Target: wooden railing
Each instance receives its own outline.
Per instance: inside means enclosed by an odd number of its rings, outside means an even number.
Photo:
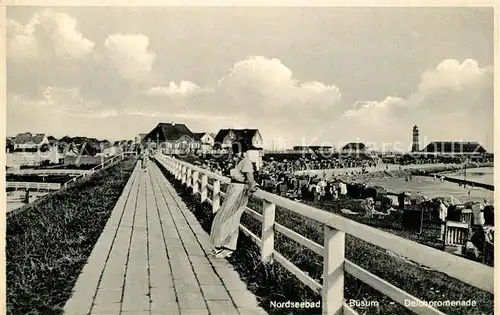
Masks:
[[[33,182],[6,182],[6,188],[9,189],[13,189],[17,190],[22,189],[27,189],[32,190],[30,189],[41,190],[58,190],[62,187],[60,183],[55,183]]]
[[[349,234],[362,240],[390,251],[478,288],[493,294],[494,287],[493,268],[449,254],[356,222],[332,213],[292,201],[264,191],[258,190],[253,196],[263,201],[263,215],[247,207],[245,212],[262,223],[262,236],[258,237],[241,224],[240,229],[261,248],[261,260],[269,262],[276,261],[313,290],[321,294],[323,314],[358,314],[344,300],[344,276],[346,272],[377,290],[417,314],[444,314],[444,313],[364,269],[345,259],[345,234]],[[226,195],[220,188],[221,183],[229,184],[231,179],[210,172],[190,164],[158,153],[155,159],[187,187],[192,187],[193,193],[200,193],[201,201],[211,203],[213,212],[220,210],[221,199]],[[323,257],[323,285],[317,282],[274,249],[275,233],[280,233],[306,247]],[[275,222],[275,212],[276,206],[321,223],[324,227],[324,244],[321,245]],[[212,190],[214,196],[209,200],[207,190]],[[213,179],[212,186],[208,182],[209,178]]]
[[[83,170],[61,169],[22,169],[20,170],[10,170],[6,171],[7,175],[15,175],[22,176],[26,175],[53,176],[62,175],[73,176],[77,176],[85,174],[87,174],[91,171],[87,170]]]
[[[91,169],[86,173],[85,173],[73,178],[70,180],[64,183],[64,187],[67,187],[78,180],[94,173],[98,170],[109,167],[109,166],[113,165],[122,160],[125,158],[125,153],[123,152],[111,158],[96,166]]]

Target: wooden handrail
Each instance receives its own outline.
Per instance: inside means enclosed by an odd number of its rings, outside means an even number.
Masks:
[[[125,152],[121,152],[123,153],[118,154],[98,165],[92,168],[86,173],[85,173],[73,178],[70,180],[64,183],[63,187],[68,187],[68,185],[72,183],[77,181],[79,179],[95,173],[97,170],[106,168],[112,165],[113,165],[119,161],[123,160],[125,157]]]
[[[487,292],[494,293],[493,268],[446,253],[345,218],[339,215],[302,204],[264,191],[259,190],[253,195],[263,201],[263,215],[249,208],[245,209],[247,213],[262,223],[262,239],[240,224],[241,231],[249,236],[261,249],[261,260],[266,261],[276,261],[282,265],[299,279],[314,290],[320,288],[323,300],[322,308],[324,314],[334,314],[340,311],[355,314],[352,309],[347,309],[343,300],[344,280],[344,273],[347,272],[418,314],[444,314],[438,310],[424,303],[415,308],[402,303],[406,298],[416,302],[420,300],[345,259],[345,234],[351,235],[362,240],[400,255],[418,263],[443,273]],[[201,202],[206,201],[212,204],[212,209],[215,213],[220,208],[220,197],[224,197],[225,193],[220,190],[220,183],[230,183],[230,179],[219,175],[177,159],[159,154],[155,157],[165,168],[184,184],[198,182],[198,176],[202,174],[200,191],[201,195]],[[274,235],[276,231],[310,249],[324,258],[323,286],[318,283],[274,250]],[[276,206],[324,224],[324,246],[318,244],[291,230],[276,223],[274,215]],[[207,189],[213,190],[213,196],[211,201],[207,196]],[[197,177],[187,178],[188,170]],[[214,179],[213,185],[207,185],[208,178]]]

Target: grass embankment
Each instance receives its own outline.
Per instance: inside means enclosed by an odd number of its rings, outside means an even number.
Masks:
[[[6,234],[7,305],[7,314],[61,314],[65,303],[69,297],[79,274],[89,256],[130,176],[135,164],[135,159],[128,159],[106,169],[102,170],[66,189],[60,190],[50,197],[40,201],[27,211],[8,218]]]
[[[428,270],[387,252],[383,249],[346,234],[345,246],[347,259],[424,301],[473,300],[477,302],[477,307],[442,307],[442,311],[448,314],[493,314],[493,295],[470,286],[436,271]],[[238,249],[230,261],[254,294],[259,297],[262,306],[271,314],[321,314],[319,309],[273,309],[270,305],[270,301],[318,301],[322,298],[303,284],[279,264],[265,264],[260,261],[260,249],[247,237],[240,232]],[[350,275],[345,274],[345,298],[360,301],[375,301],[379,303],[379,307],[356,308],[360,314],[414,314],[408,310]],[[277,233],[274,248],[302,270],[321,283],[323,259],[308,249]],[[276,207],[276,221],[281,224],[320,244],[323,244],[323,227],[315,221],[293,214],[289,211]],[[173,184],[177,191],[200,222],[205,231],[209,233],[213,217],[209,203],[200,204],[199,195],[195,196],[165,171],[163,172]],[[261,223],[243,214],[242,223],[257,235],[261,234]],[[261,201],[249,200],[249,207],[262,214]]]

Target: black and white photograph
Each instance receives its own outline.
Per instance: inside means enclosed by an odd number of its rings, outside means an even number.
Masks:
[[[233,5],[229,2],[177,4],[115,3],[24,5],[8,2],[0,5],[0,65],[5,155],[5,228],[3,256],[5,286],[4,315],[268,315],[495,314],[494,305],[494,159],[495,151],[494,112],[496,24],[494,6],[405,6],[403,2],[384,6],[352,6],[279,4]]]

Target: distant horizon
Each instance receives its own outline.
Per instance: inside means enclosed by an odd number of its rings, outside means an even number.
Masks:
[[[412,141],[398,143],[388,142],[380,142],[380,147],[375,143],[367,141],[363,141],[359,138],[351,141],[341,141],[336,144],[331,142],[325,141],[319,144],[311,144],[309,140],[305,139],[300,143],[291,144],[284,147],[279,147],[273,148],[272,145],[263,145],[262,148],[269,151],[290,150],[298,146],[331,146],[336,149],[339,150],[345,145],[349,143],[361,143],[365,144],[367,150],[371,151],[371,147],[380,148],[382,150],[375,150],[375,152],[411,152]],[[480,141],[459,139],[457,140],[427,140],[425,136],[423,141],[421,136],[419,144],[426,143],[423,145],[419,145],[419,152],[423,150],[428,145],[434,142],[470,143],[479,143],[486,151],[490,153],[492,152],[485,144]],[[84,135],[70,135],[56,136],[52,134],[40,132],[34,132],[26,131],[21,133],[29,132],[33,135],[39,134],[43,134],[46,136],[52,136],[58,140],[66,136],[73,138],[75,137],[94,138],[100,141],[108,141],[110,142],[135,140],[135,136],[131,138],[122,138],[118,139],[86,136]],[[266,142],[264,135],[262,135],[264,144]],[[216,135],[219,132],[208,132]],[[6,137],[15,138],[17,134],[15,135]],[[190,131],[194,133],[206,133],[204,132],[196,132]],[[224,130],[229,128],[220,128]],[[150,132],[146,132],[143,134],[147,134]],[[393,150],[389,149],[393,146]],[[408,146],[408,149],[403,149]],[[153,126],[150,131],[154,128]]]

